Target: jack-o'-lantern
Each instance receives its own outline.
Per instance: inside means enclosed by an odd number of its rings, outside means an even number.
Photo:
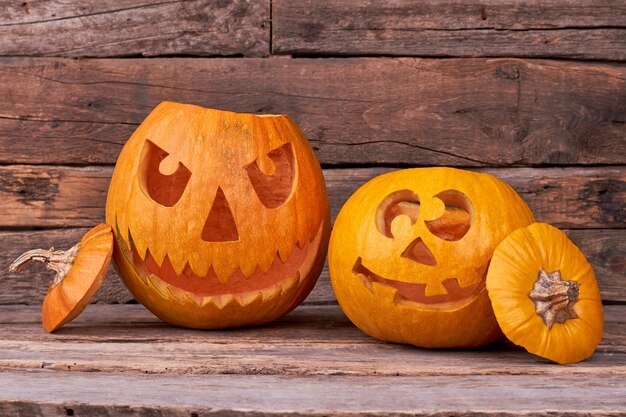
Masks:
[[[301,303],[313,287],[323,267],[330,227],[328,202],[323,175],[313,151],[303,134],[289,117],[232,113],[188,105],[165,102],[160,104],[135,131],[122,150],[112,177],[106,208],[107,223],[113,227],[115,237],[114,262],[123,281],[139,301],[165,322],[193,328],[221,328],[260,324],[279,318]]]
[[[483,345],[502,338],[485,286],[486,271],[495,248],[511,231],[534,222],[532,212],[511,187],[491,175],[449,168],[417,168],[392,172],[376,177],[357,190],[344,205],[336,219],[330,241],[329,262],[332,284],[341,307],[348,317],[364,332],[381,340],[412,344],[423,347],[470,347]]]

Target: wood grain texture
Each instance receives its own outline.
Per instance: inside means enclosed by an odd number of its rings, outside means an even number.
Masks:
[[[565,230],[570,239],[578,246],[591,264],[600,287],[603,300],[607,301],[626,302],[626,233],[623,229],[609,230],[602,229],[582,230]]]
[[[41,166],[18,166],[0,166],[0,205],[1,209],[0,226],[25,227],[51,226],[56,225],[64,227],[77,226],[90,226],[103,222],[106,196],[113,167],[85,167],[81,168]]]
[[[35,306],[0,306],[0,370],[24,370],[43,369],[59,371],[129,374],[213,375],[220,374],[255,375],[295,375],[412,376],[533,375],[539,380],[551,376],[586,378],[601,375],[626,375],[626,323],[623,315],[625,306],[606,306],[604,337],[592,358],[566,367],[552,366],[550,361],[528,354],[524,349],[507,342],[472,350],[439,350],[419,349],[412,346],[379,342],[357,329],[346,317],[338,306],[302,306],[275,323],[255,328],[214,331],[198,331],[171,326],[162,322],[140,305],[91,305],[73,322],[53,334],[48,334],[40,328],[39,308]]]
[[[496,56],[551,57],[606,60],[626,60],[626,7],[622,1],[614,0],[552,1],[506,1],[488,0],[478,1],[417,1],[369,0],[356,3],[350,0],[306,1],[275,0],[272,4],[273,22],[272,39],[273,53],[282,53],[322,55],[360,55],[467,56]]]
[[[55,166],[9,165],[0,167],[0,227],[86,227],[102,222],[107,191],[113,168],[109,166],[75,167]],[[626,208],[623,203],[626,198],[626,166],[596,168],[503,168],[481,169],[479,171],[493,174],[513,186],[533,210],[537,219],[564,228],[626,228]],[[352,192],[368,180],[392,169],[388,168],[356,168],[338,169],[324,169],[333,218]]]
[[[22,2],[3,0],[0,6],[0,55],[21,56],[110,57],[115,56],[206,55],[229,55],[264,56],[269,54],[269,0],[194,0],[190,1],[170,0],[143,0],[139,2],[130,0],[112,0],[79,2],[30,0]]]
[[[468,415],[618,415],[624,411],[626,364],[624,306],[606,306],[605,337],[595,354],[586,362],[565,366],[555,366],[508,343],[472,350],[430,350],[379,342],[366,336],[350,323],[338,307],[301,307],[276,323],[257,328],[222,331],[196,331],[164,325],[140,306],[89,306],[83,315],[57,333],[50,335],[39,328],[37,307],[1,306],[0,314],[0,411],[7,414],[35,416],[53,412],[109,416],[112,410],[122,410],[124,415],[186,416],[195,415],[317,415],[437,416]]]
[[[353,417],[362,416],[392,417],[515,416],[534,417],[547,416],[624,416],[622,375],[591,376],[581,379],[553,376],[546,377],[539,383],[535,376],[468,376],[460,379],[454,376],[396,377],[313,376],[309,377],[264,375],[129,375],[39,371],[0,373],[0,412],[7,415],[30,417],[57,415],[86,415],[100,417],[113,415],[161,417],[218,416],[239,417],[282,416],[286,417],[321,416]],[[57,384],[66,388],[61,391],[55,389]],[[543,398],[546,390],[554,394]]]
[[[0,305],[13,304],[24,304],[39,305],[45,296],[52,274],[38,263],[21,274],[8,273],[8,267],[15,258],[27,250],[39,247],[48,248],[53,246],[58,249],[69,248],[87,232],[89,228],[78,228],[76,229],[61,229],[38,231],[26,231],[0,232],[0,269],[3,273],[3,278],[0,282]],[[580,229],[565,230],[572,240],[581,250],[592,265],[601,290],[602,297],[605,302],[626,302],[626,233],[621,229]],[[115,303],[123,304],[133,302],[134,298],[124,286],[112,266],[102,286],[91,302],[110,304]],[[323,271],[316,286],[304,303],[310,305],[337,304],[330,282],[327,266]]]
[[[327,0],[323,2],[306,1],[292,2],[285,0],[274,0],[272,5],[276,25],[281,26],[280,19],[310,19],[315,14],[326,17],[329,23],[335,25],[349,16],[352,24],[370,25],[380,25],[386,22],[390,27],[424,29],[456,30],[463,29],[493,29],[506,30],[555,29],[573,27],[581,28],[626,27],[626,5],[618,0],[545,0],[540,3],[530,0],[419,0],[392,1],[388,0],[366,0],[356,3],[346,0]],[[276,32],[280,32],[280,28],[275,28]]]
[[[625,65],[514,59],[393,59],[371,58],[337,59],[116,59],[88,60],[5,58],[0,60],[0,129],[0,163],[65,164],[111,164],[134,129],[160,101],[169,100],[243,112],[291,114],[305,132],[323,165],[384,164],[471,166],[514,165],[622,164],[626,159],[626,69]]]

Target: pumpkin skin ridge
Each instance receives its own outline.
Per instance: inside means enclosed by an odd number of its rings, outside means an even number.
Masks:
[[[302,277],[306,277],[312,268],[304,266],[310,260],[306,257],[312,253],[317,253],[320,249],[323,240],[324,226],[323,221],[317,229],[317,231],[302,247],[297,243],[289,259],[281,260],[277,252],[275,259],[282,265],[286,264],[296,251],[303,255],[303,259],[292,271],[285,274],[279,274],[287,277],[279,281],[275,281],[270,285],[265,287],[248,290],[240,293],[234,293],[227,288],[225,294],[202,294],[194,293],[178,287],[162,278],[158,274],[145,270],[145,264],[138,264],[132,255],[138,253],[128,247],[133,247],[126,242],[121,234],[118,234],[119,238],[117,243],[120,247],[120,251],[128,262],[132,264],[141,280],[146,284],[148,279],[155,277],[169,288],[173,287],[185,294],[193,294],[203,298],[217,297],[229,294],[235,295],[240,295],[252,292],[261,292],[272,289],[277,286],[284,287],[283,283],[290,283],[294,278],[296,274],[299,274],[298,283],[300,283]],[[266,275],[271,273],[276,263],[273,263],[268,271],[261,271],[261,275]],[[203,280],[208,277],[199,276],[195,275],[187,278]],[[229,277],[224,285],[228,285],[228,282],[236,272]],[[245,279],[251,279],[254,274],[245,277]],[[129,231],[128,235],[131,236],[131,243],[132,241],[132,232]],[[149,254],[149,247],[146,253]]]

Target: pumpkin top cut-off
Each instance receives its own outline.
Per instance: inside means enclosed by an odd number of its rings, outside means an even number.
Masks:
[[[544,223],[535,223],[530,226],[518,229],[501,242],[495,250],[487,276],[486,285],[497,320],[505,335],[513,342],[523,347],[531,353],[562,364],[578,362],[591,356],[602,338],[603,312],[599,289],[592,269],[585,257],[563,232],[552,226]]]
[[[111,227],[106,224],[99,224],[85,234],[79,243],[66,251],[50,249],[34,249],[23,254],[14,261],[10,267],[10,272],[20,272],[27,263],[34,261],[43,262],[48,269],[55,271],[56,275],[50,285],[43,303],[42,312],[42,327],[49,332],[53,332],[79,315],[89,303],[95,293],[101,286],[110,262],[113,250],[113,236]]]

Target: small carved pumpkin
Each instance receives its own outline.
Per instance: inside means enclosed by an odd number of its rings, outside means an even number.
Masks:
[[[535,223],[529,226],[514,231],[497,246],[487,277],[487,289],[498,321],[505,335],[513,342],[526,348],[529,352],[562,364],[578,362],[591,356],[602,338],[603,312],[599,289],[592,269],[585,257],[563,232],[552,226],[544,223]]]
[[[412,344],[424,347],[469,347],[487,344],[502,337],[491,307],[485,286],[485,277],[492,254],[497,244],[512,231],[534,221],[531,211],[512,188],[491,175],[449,168],[419,168],[396,171],[376,177],[361,187],[349,198],[336,219],[330,242],[329,261],[332,284],[341,307],[350,319],[363,331],[381,340]]]
[[[166,102],[159,105],[136,130],[121,152],[112,178],[106,207],[107,221],[114,229],[115,241],[114,262],[122,279],[137,299],[163,320],[179,325],[196,328],[218,328],[259,324],[279,318],[298,305],[312,289],[323,266],[329,233],[329,210],[323,175],[312,149],[299,129],[288,116],[260,116],[219,111],[200,107]]]

